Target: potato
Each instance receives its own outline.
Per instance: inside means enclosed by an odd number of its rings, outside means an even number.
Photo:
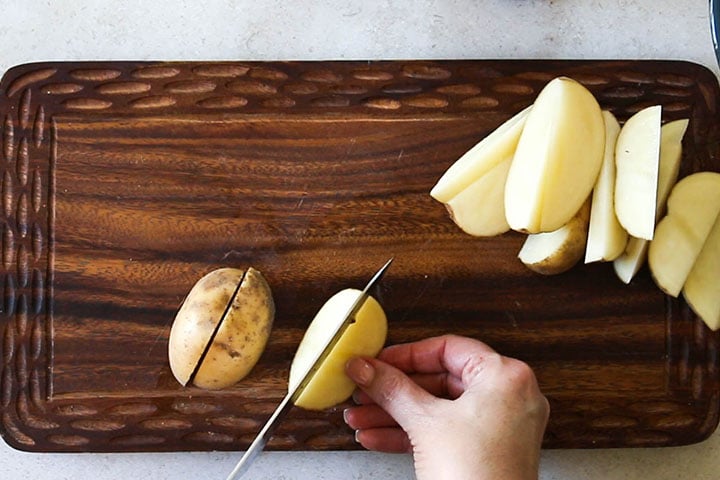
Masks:
[[[644,108],[635,114],[625,122],[618,136],[615,148],[616,168],[615,201],[615,210],[619,222],[631,236],[652,241],[655,229],[661,135],[661,105]]]
[[[590,195],[595,184],[602,164],[605,143],[604,122],[601,109],[591,92],[574,80],[564,77],[559,77],[549,82],[539,94],[528,115],[517,146],[505,187],[505,211],[508,223],[513,230],[528,233],[552,232],[567,224]]]
[[[528,114],[532,107],[527,107],[506,121],[464,154],[450,166],[432,189],[430,195],[441,203],[446,203],[466,189],[474,182],[496,167],[500,163],[511,157],[514,153]]]
[[[675,185],[667,201],[668,213],[658,224],[655,230],[655,238],[650,243],[648,254],[648,261],[652,276],[659,288],[669,295],[677,297],[684,285],[720,213],[720,173],[710,172],[700,172],[685,177]]]
[[[605,123],[605,143],[603,163],[595,186],[593,190],[586,250],[584,263],[613,260],[623,253],[628,239],[627,233],[618,221],[615,213],[614,196],[616,171],[615,164],[615,144],[620,130],[620,126],[614,115],[607,111],[603,111],[603,116]]]
[[[208,273],[194,285],[179,310],[171,328],[168,347],[170,366],[175,378],[184,386],[191,382],[198,387],[208,389],[221,389],[233,385],[247,375],[257,362],[265,348],[274,319],[275,308],[270,287],[260,272],[250,267],[247,271],[231,268],[222,268]]]
[[[655,221],[658,222],[664,211],[669,193],[677,181],[682,155],[682,141],[689,123],[687,118],[666,123],[661,128],[661,134],[660,153]],[[622,254],[613,261],[613,266],[616,274],[624,283],[628,284],[643,265],[647,257],[647,252],[649,241],[635,237],[630,236]]]
[[[701,251],[683,287],[683,295],[690,308],[713,330],[718,330],[720,326],[720,214],[716,219],[713,227],[705,242]]]
[[[357,356],[376,356],[384,345],[387,333],[387,322],[385,313],[379,303],[372,297],[368,297],[356,315],[355,322],[350,325],[324,361],[295,403],[299,407],[310,410],[323,410],[344,402],[350,397],[356,386],[344,372],[345,365],[350,358]],[[290,369],[289,382],[290,389],[294,388],[302,379],[356,300],[361,292],[355,289],[347,289],[339,292],[332,297],[322,306],[309,326],[297,350]]]
[[[447,202],[446,207],[452,219],[464,232],[474,236],[492,236],[504,233],[510,229],[506,220],[504,204],[504,185],[512,160],[512,155],[509,156],[476,180],[469,186]]]
[[[530,269],[540,274],[549,275],[559,274],[570,269],[582,258],[586,244],[590,211],[590,200],[589,197],[572,219],[560,229],[550,232],[528,235],[526,240],[518,255],[521,261]]]

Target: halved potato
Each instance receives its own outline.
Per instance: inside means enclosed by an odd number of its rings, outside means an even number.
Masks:
[[[344,402],[351,396],[356,386],[345,373],[345,364],[354,356],[376,356],[384,345],[387,333],[387,322],[385,313],[379,303],[372,297],[368,297],[356,315],[355,322],[350,325],[324,361],[295,403],[299,407],[310,410],[323,410]],[[298,348],[291,365],[289,379],[289,388],[294,388],[302,379],[361,293],[355,289],[347,289],[339,292],[332,297],[322,306],[309,326]]]
[[[175,317],[169,336],[168,353],[171,370],[176,379],[184,386],[191,381],[197,387],[208,389],[221,389],[234,384],[246,376],[258,361],[266,345],[273,323],[275,308],[270,288],[260,272],[250,267],[247,271],[231,268],[222,268],[208,273],[194,285]]]

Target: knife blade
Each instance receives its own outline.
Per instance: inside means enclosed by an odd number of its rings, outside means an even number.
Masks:
[[[308,385],[317,371],[349,326],[354,322],[354,318],[369,296],[369,292],[380,280],[394,259],[390,258],[372,277],[346,314],[325,346],[305,373],[300,381],[295,386],[291,387],[267,421],[226,480],[235,480],[247,472],[253,462],[260,454],[272,436],[274,430],[282,419],[289,411]]]

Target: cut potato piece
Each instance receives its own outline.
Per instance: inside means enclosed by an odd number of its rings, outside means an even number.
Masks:
[[[324,361],[295,403],[299,407],[311,410],[323,410],[343,402],[350,397],[356,386],[345,373],[345,365],[350,358],[357,356],[376,356],[384,345],[387,333],[387,325],[386,316],[380,304],[372,297],[368,297],[356,315],[355,322],[350,325]],[[298,348],[290,368],[289,387],[294,388],[302,379],[361,293],[355,289],[347,289],[337,293],[322,306],[308,328]]]
[[[671,296],[677,296],[685,283],[720,212],[720,173],[708,172],[700,172],[684,178],[675,185],[668,199],[668,211],[666,216],[658,223],[654,240],[650,243],[648,257],[651,273],[658,287]]]
[[[495,166],[450,200],[446,205],[452,219],[462,230],[471,235],[478,236],[491,236],[501,234],[509,230],[509,226],[506,220],[504,204],[504,189],[507,176],[512,160],[512,155],[508,155],[506,159]]]
[[[600,107],[591,93],[579,83],[566,77],[560,77],[549,82],[538,96],[526,120],[507,179],[505,194],[505,207],[508,223],[512,229],[528,233],[551,232],[567,224],[588,198],[596,182],[603,158],[605,137],[603,116]]]
[[[661,129],[661,137],[657,201],[655,216],[656,223],[663,214],[668,196],[677,179],[682,155],[682,141],[689,123],[688,119],[681,119],[663,125]],[[630,236],[624,251],[613,263],[614,269],[618,277],[625,283],[629,283],[645,262],[647,255],[648,241],[643,239]]]
[[[607,111],[602,111],[605,125],[605,143],[603,163],[595,186],[593,190],[587,244],[585,254],[585,263],[613,260],[623,253],[628,239],[627,233],[617,220],[614,205],[614,196],[616,172],[615,163],[615,145],[620,130],[620,126],[614,115]]]
[[[431,196],[442,203],[446,203],[459,194],[479,178],[484,175],[514,153],[528,114],[531,107],[527,107],[501,125],[457,160],[454,164],[449,167],[430,192]]]
[[[535,272],[547,275],[559,274],[572,268],[582,257],[585,250],[590,212],[590,199],[588,199],[574,217],[565,225],[556,231],[529,235],[526,240],[518,255],[523,264]]]
[[[720,328],[720,215],[719,215],[683,287],[683,294],[688,304],[697,315],[713,330]]]
[[[651,240],[654,234],[658,183],[661,128],[661,105],[643,109],[628,119],[621,130],[616,143],[616,167],[615,206],[617,218],[626,231],[634,237]]]

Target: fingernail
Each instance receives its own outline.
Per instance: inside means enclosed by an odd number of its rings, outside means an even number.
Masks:
[[[361,443],[359,438],[360,430],[355,430],[354,435],[354,441],[359,444],[360,443]]]
[[[348,412],[349,408],[347,408],[343,410],[343,420],[347,425],[348,423]]]
[[[374,377],[375,372],[373,367],[367,360],[357,357],[349,361],[346,366],[346,373],[357,385],[366,387],[370,385]]]

